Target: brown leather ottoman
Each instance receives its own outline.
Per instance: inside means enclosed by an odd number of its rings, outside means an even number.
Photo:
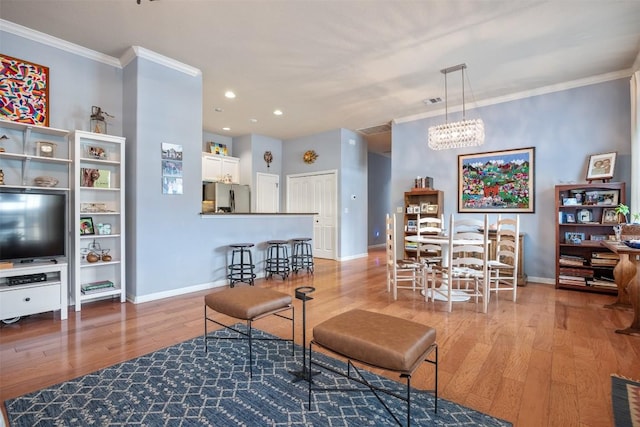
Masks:
[[[212,293],[205,296],[204,303],[205,334],[204,335],[205,351],[207,351],[207,344],[209,339],[244,339],[248,339],[249,345],[249,361],[250,373],[252,377],[252,340],[268,340],[291,341],[293,354],[294,348],[295,315],[291,295],[269,289],[251,286],[252,287],[235,287]],[[252,338],[252,322],[270,315],[274,315],[292,322],[292,339],[270,338]],[[224,324],[208,316],[208,309],[228,316],[247,321],[247,333],[229,325]],[[217,337],[208,335],[207,325],[208,321],[212,322],[238,333],[241,337]],[[291,310],[291,317],[283,316],[280,312]]]
[[[362,310],[351,310],[322,322],[313,328],[313,337],[310,343],[309,373],[313,366],[312,348],[314,344],[346,358],[348,365],[347,377],[366,386],[373,392],[379,391],[407,401],[407,425],[410,425],[410,378],[414,371],[425,361],[435,365],[435,386],[433,391],[435,398],[435,409],[437,413],[437,365],[438,359],[435,329],[419,323],[400,318],[379,313]],[[352,377],[349,370],[353,368],[359,373],[352,361],[359,362],[370,366],[400,373],[400,378],[406,378],[407,386],[406,397],[397,393],[371,385],[361,377]],[[312,387],[309,381],[309,407],[311,407],[311,390],[326,390]],[[316,366],[344,375],[340,372],[315,362]],[[399,424],[398,418],[384,405],[386,409]],[[433,351],[435,356],[432,361],[428,357]]]

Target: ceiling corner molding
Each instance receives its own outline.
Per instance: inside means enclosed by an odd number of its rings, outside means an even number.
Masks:
[[[143,58],[194,77],[200,75],[201,71],[197,68],[188,65],[145,48],[138,46],[131,46],[120,58],[120,63],[122,67],[124,67],[137,57]]]
[[[553,93],[606,82],[629,77],[633,72],[629,69],[617,71],[566,82],[534,89],[492,98],[475,102],[472,106],[467,104],[466,109],[468,111],[476,108],[518,100],[536,96]],[[393,122],[397,124],[419,120],[431,117],[441,116],[445,114],[445,108],[437,110],[394,119]],[[449,112],[455,112],[462,111],[462,105],[453,108],[449,107]]]
[[[0,30],[40,43],[80,56],[115,67],[121,68],[120,61],[116,58],[95,51],[55,37],[2,19],[0,19]]]

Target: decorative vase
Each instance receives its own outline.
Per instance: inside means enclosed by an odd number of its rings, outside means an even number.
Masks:
[[[92,263],[94,263],[100,260],[100,256],[94,252],[91,252],[87,254],[86,258],[87,262]]]

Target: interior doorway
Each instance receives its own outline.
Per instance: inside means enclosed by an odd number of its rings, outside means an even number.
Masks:
[[[313,247],[314,257],[330,259],[337,259],[337,195],[337,171],[324,171],[315,173],[287,175],[287,211],[293,213],[314,213]]]
[[[259,213],[278,213],[280,210],[280,203],[279,175],[275,174],[257,173],[256,178],[256,207],[255,211]]]

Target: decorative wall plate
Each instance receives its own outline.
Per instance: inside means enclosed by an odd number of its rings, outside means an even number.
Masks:
[[[313,150],[309,150],[305,152],[303,156],[303,161],[308,164],[310,164],[314,163],[318,156],[316,152]]]

